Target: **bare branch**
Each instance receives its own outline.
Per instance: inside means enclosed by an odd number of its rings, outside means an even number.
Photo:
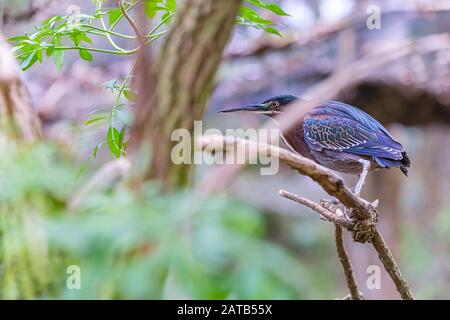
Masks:
[[[341,226],[345,226],[347,229],[351,229],[351,222],[346,219],[344,215],[340,215],[325,208],[320,204],[308,199],[284,190],[280,190],[279,195],[283,197],[299,203],[311,209],[329,221],[335,223],[335,241],[339,260],[343,267],[347,285],[350,292],[351,299],[356,300],[361,300],[362,298],[357,287],[357,284],[353,272],[352,266],[344,245],[342,230]]]
[[[117,0],[117,3],[121,10],[123,15],[128,22],[135,33],[141,45],[144,43],[144,36],[143,36],[134,20],[129,16],[122,3],[122,0]]]
[[[308,176],[320,185],[326,192],[335,197],[345,206],[349,208],[355,209],[355,215],[361,219],[367,218],[373,215],[373,208],[369,202],[355,195],[349,188],[345,186],[342,178],[330,170],[313,161],[291,151],[271,145],[233,137],[229,136],[211,135],[201,137],[200,145],[202,149],[219,150],[232,150],[236,147],[249,149],[250,154],[257,153],[270,157],[277,157],[283,162],[304,175]]]
[[[349,188],[345,186],[342,178],[326,168],[300,155],[275,146],[234,137],[215,135],[201,137],[199,144],[202,149],[221,151],[240,149],[247,150],[252,154],[256,153],[267,157],[278,157],[281,161],[295,169],[302,174],[308,176],[318,183],[329,194],[335,197],[348,209],[352,209],[352,222],[348,225],[348,230],[352,232],[353,239],[357,242],[371,242],[378,253],[379,257],[388,273],[396,286],[397,290],[403,299],[414,299],[409,287],[401,273],[390,251],[376,227],[378,213],[376,208],[369,202],[354,194]],[[283,196],[314,209],[319,209],[319,214],[332,217],[333,212],[326,213],[324,206],[321,210],[316,203],[303,198],[293,196],[285,192],[281,192]]]
[[[319,204],[313,201],[295,194],[284,190],[280,190],[279,193],[280,196],[296,202],[301,204],[309,208],[315,212],[322,216],[329,221],[340,226],[343,226],[347,228],[351,227],[350,221],[347,220],[343,215],[341,216],[337,214],[330,211]]]
[[[342,229],[338,224],[335,224],[335,237],[336,247],[338,255],[339,260],[343,266],[344,272],[346,279],[347,286],[349,289],[352,300],[361,300],[363,299],[359,292],[351,263],[345,248]]]
[[[380,259],[385,269],[388,273],[396,286],[397,290],[400,294],[402,299],[407,300],[413,300],[414,298],[408,285],[406,281],[401,273],[399,268],[391,252],[380,233],[375,229],[376,232],[374,234],[371,241],[373,246],[377,252]]]

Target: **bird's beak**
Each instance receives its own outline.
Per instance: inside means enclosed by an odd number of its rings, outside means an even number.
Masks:
[[[222,110],[217,113],[229,113],[238,111],[242,111],[258,113],[265,113],[270,111],[268,107],[266,105],[262,104],[251,104],[253,105],[249,105],[241,107],[231,108]]]

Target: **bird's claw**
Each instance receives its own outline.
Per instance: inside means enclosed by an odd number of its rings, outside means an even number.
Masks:
[[[348,208],[344,209],[344,215],[346,220],[350,221],[351,219],[350,215],[348,213],[348,209],[346,209]]]
[[[325,206],[332,206],[336,207],[337,206],[340,204],[339,200],[335,199],[321,199],[320,204],[326,208],[329,209]]]
[[[344,210],[340,208],[339,207],[340,203],[338,200],[334,199],[330,200],[326,199],[322,199],[320,202],[321,206],[337,215],[341,217],[344,216],[347,218],[348,218],[345,208]],[[323,219],[326,220],[328,219]]]
[[[371,204],[371,206],[373,209],[377,209],[379,205],[379,199],[374,200]]]

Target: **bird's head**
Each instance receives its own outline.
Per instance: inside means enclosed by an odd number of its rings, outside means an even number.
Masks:
[[[299,99],[298,97],[291,95],[280,95],[265,100],[258,104],[254,104],[238,107],[226,109],[219,111],[219,113],[229,113],[239,111],[244,111],[254,113],[264,114],[270,116],[272,116],[283,112],[286,106],[295,101]]]

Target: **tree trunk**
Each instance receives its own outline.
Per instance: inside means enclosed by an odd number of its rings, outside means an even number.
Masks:
[[[18,141],[29,142],[35,141],[41,137],[41,124],[36,114],[32,109],[28,93],[18,74],[17,65],[10,48],[0,33],[0,117],[1,129],[4,134]]]
[[[194,120],[201,120],[205,106],[213,85],[214,76],[218,68],[222,55],[223,50],[230,37],[241,2],[241,0],[186,0],[179,9],[170,31],[154,62],[150,64],[147,80],[141,84],[135,123],[132,133],[132,145],[142,150],[148,149],[151,153],[151,163],[145,173],[144,179],[161,179],[167,188],[183,187],[190,183],[190,165],[174,165],[171,159],[171,150],[175,143],[171,141],[171,134],[176,129],[183,128],[192,133]]]
[[[45,272],[40,271],[48,269],[48,261],[46,253],[47,243],[38,236],[44,231],[39,218],[30,198],[26,197],[28,203],[24,207],[14,208],[14,201],[7,200],[0,203],[0,217],[1,222],[0,239],[2,246],[0,257],[2,264],[2,273],[0,280],[2,298],[11,299],[32,299],[36,297],[38,291],[46,285],[47,278]],[[3,153],[5,145],[12,142],[18,145],[34,142],[40,139],[42,134],[40,121],[31,106],[30,99],[26,87],[20,79],[16,61],[7,43],[0,32],[0,150],[3,156],[10,156]],[[30,210],[20,211],[28,205]],[[5,186],[8,190],[8,182]]]

